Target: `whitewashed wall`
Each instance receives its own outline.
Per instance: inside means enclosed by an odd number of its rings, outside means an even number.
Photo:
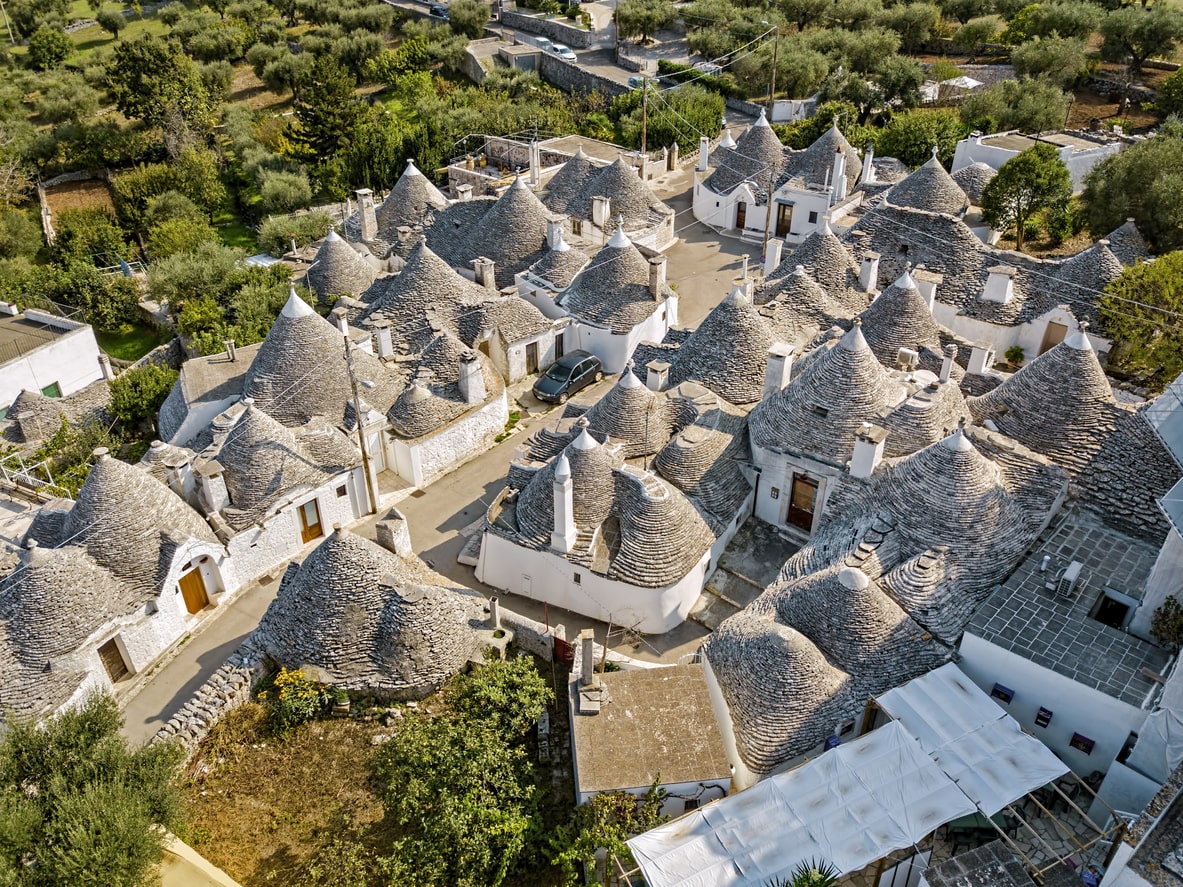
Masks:
[[[1165,540],[1145,585],[1141,604],[1135,612],[1129,628],[1130,632],[1149,640],[1150,626],[1154,611],[1163,603],[1168,596],[1179,594],[1183,583],[1183,539],[1173,527]]]
[[[392,458],[388,463],[402,477],[416,486],[422,487],[430,483],[461,463],[483,452],[497,434],[503,431],[508,420],[508,401],[503,387],[500,394],[477,409],[467,413],[437,432],[412,440],[393,438],[390,445]]]
[[[1025,324],[1008,326],[998,325],[962,314],[956,306],[941,301],[939,287],[933,309],[934,318],[942,325],[964,339],[992,347],[1000,358],[1010,347],[1017,345],[1024,349],[1024,358],[1027,362],[1037,356],[1049,323],[1056,322],[1067,326],[1067,336],[1079,330],[1079,324],[1067,306],[1060,306]],[[1111,340],[1088,332],[1089,341],[1097,352],[1106,353],[1111,349]]]
[[[776,526],[797,531],[801,529],[788,524],[788,509],[791,498],[793,474],[804,474],[819,483],[814,513],[813,529],[817,528],[819,520],[824,512],[833,487],[833,481],[843,473],[837,468],[808,459],[759,447],[752,445],[753,461],[760,470],[758,489],[755,495],[755,515],[761,519]],[[846,458],[848,454],[834,453],[835,458]],[[778,493],[773,499],[774,488]]]
[[[24,389],[38,392],[56,382],[63,396],[71,394],[102,378],[99,360],[99,349],[92,328],[86,325],[77,325],[71,331],[0,367],[0,407],[8,407]],[[60,324],[72,323],[57,318]]]
[[[677,323],[677,297],[670,297],[662,303],[655,303],[655,311],[644,322],[635,326],[626,334],[615,333],[608,329],[586,323],[573,316],[565,340],[567,351],[578,349],[585,350],[600,358],[606,374],[620,373],[640,342],[661,342],[671,326]]]

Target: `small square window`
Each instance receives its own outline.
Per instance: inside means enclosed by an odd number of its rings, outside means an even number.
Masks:
[[[581,574],[577,572],[574,575],[574,583],[580,586],[581,582]]]
[[[347,496],[347,487],[343,484],[336,488],[336,495],[339,499]]]
[[[808,220],[810,224],[815,224],[818,220],[818,212],[812,210],[809,214]]]
[[[1015,694],[1014,690],[996,682],[991,689],[990,696],[1008,705],[1013,699]]]
[[[851,720],[842,725],[839,731],[839,736],[845,736],[853,732],[855,725],[855,721]]]
[[[774,500],[778,499],[780,494],[780,489],[777,487],[772,487],[770,491],[770,498]]]
[[[689,812],[698,809],[700,805],[700,801],[697,799],[686,799],[684,802],[684,812]]]

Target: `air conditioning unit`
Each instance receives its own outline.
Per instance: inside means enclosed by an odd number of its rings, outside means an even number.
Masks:
[[[1055,581],[1055,591],[1058,596],[1065,598],[1073,597],[1078,592],[1079,588],[1083,583],[1081,582],[1082,562],[1072,561],[1068,566],[1057,573]]]

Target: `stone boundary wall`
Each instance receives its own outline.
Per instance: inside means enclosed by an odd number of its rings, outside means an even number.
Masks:
[[[549,53],[541,53],[539,71],[542,79],[564,90],[583,93],[598,92],[611,97],[627,93],[629,89],[626,85],[586,70],[567,62]]]
[[[767,109],[765,105],[755,103],[731,97],[725,97],[725,106],[729,109],[737,111],[754,117],[758,117],[762,111]]]
[[[169,341],[155,348],[134,362],[123,361],[116,358],[111,358],[112,363],[126,369],[138,368],[149,364],[168,367],[174,369],[179,369],[184,359],[184,354],[179,337],[175,337]]]
[[[502,608],[499,610],[501,625],[514,633],[513,644],[519,648],[540,657],[546,661],[554,661],[554,639],[566,640],[565,626],[557,624],[548,628],[544,624]]]
[[[575,48],[589,48],[592,43],[593,32],[565,24],[560,21],[517,12],[503,11],[501,21],[504,26],[529,33],[544,36],[555,42]]]
[[[635,58],[619,51],[616,58],[617,65],[627,70],[640,73],[655,74],[657,70],[657,65],[655,60],[643,58]]]
[[[151,739],[151,743],[178,739],[185,750],[186,761],[190,760],[197,747],[221,718],[250,700],[253,687],[275,669],[273,663],[252,645],[253,633],[242,644]]]

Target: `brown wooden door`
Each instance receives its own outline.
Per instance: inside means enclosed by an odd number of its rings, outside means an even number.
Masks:
[[[1060,323],[1049,321],[1046,328],[1040,348],[1039,354],[1042,354],[1064,341],[1067,334],[1067,326]]]
[[[747,206],[745,201],[739,201],[736,206],[736,215],[735,228],[742,230],[746,225],[746,216]]]
[[[194,569],[180,577],[179,585],[189,614],[196,614],[208,606],[209,601],[203,578],[199,569]]]
[[[526,370],[527,374],[532,374],[537,373],[539,369],[538,350],[538,346],[537,342],[531,342],[526,344]]]
[[[794,475],[789,505],[788,521],[791,525],[810,532],[812,531],[816,498],[818,490],[818,483],[804,476]]]
[[[555,335],[554,344],[554,348],[555,352],[554,356],[556,361],[564,355],[564,333],[559,333]]]
[[[302,542],[307,543],[322,535],[321,520],[317,503],[315,499],[305,503],[299,508]]]
[[[100,659],[112,682],[116,682],[128,675],[129,669],[120,651],[114,637],[98,648]]]
[[[786,236],[790,230],[793,211],[793,204],[778,203],[776,223],[776,237],[781,238]]]

